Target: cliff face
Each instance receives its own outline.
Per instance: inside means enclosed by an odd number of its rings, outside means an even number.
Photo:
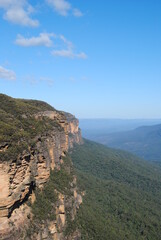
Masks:
[[[59,171],[64,163],[62,157],[66,155],[68,149],[72,147],[74,143],[80,144],[82,143],[81,134],[78,125],[78,120],[71,115],[54,110],[52,111],[44,111],[38,112],[33,115],[35,120],[41,121],[47,118],[53,128],[40,133],[34,137],[34,145],[28,145],[28,148],[21,151],[17,156],[17,158],[5,161],[0,158],[0,239],[25,239],[24,229],[27,229],[33,217],[32,209],[26,204],[29,200],[32,204],[36,201],[35,189],[43,189],[50,176],[50,171]],[[65,239],[64,234],[63,234],[66,224],[65,206],[67,205],[66,196],[57,190],[58,199],[57,204],[53,206],[56,212],[56,218],[54,222],[49,221],[47,226],[41,226],[42,230],[35,235],[34,235],[33,239]],[[80,195],[77,193],[77,189],[75,185],[71,185],[72,196],[70,200],[68,198],[68,205],[72,200],[73,212],[73,219],[77,209],[82,200]],[[4,152],[8,150],[7,148],[8,144],[6,142],[1,145],[0,151]],[[76,237],[73,235],[72,239],[79,239],[79,232],[73,233]],[[23,115],[23,118],[25,119],[29,116]],[[72,181],[76,181],[75,176]]]

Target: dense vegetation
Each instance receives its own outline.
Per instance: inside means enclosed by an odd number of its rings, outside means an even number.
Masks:
[[[53,180],[53,177],[56,178],[56,173],[53,171],[51,171],[49,180],[48,181],[45,185],[43,190],[37,189],[35,193],[36,197],[36,200],[32,206],[32,210],[35,219],[38,219],[38,221],[47,220],[47,219],[54,220],[55,218],[55,212],[54,205],[57,200],[57,195],[55,187]]]
[[[37,189],[34,191],[36,196],[36,201],[32,205],[29,200],[28,204],[32,207],[32,212],[34,215],[32,222],[31,220],[30,226],[27,232],[27,236],[30,238],[35,232],[36,230],[38,233],[40,226],[41,228],[41,224],[46,224],[49,220],[51,221],[56,220],[56,208],[58,205],[59,199],[58,194],[60,193],[64,195],[65,197],[65,201],[68,202],[68,198],[69,199],[73,197],[73,190],[71,186],[75,187],[74,183],[72,185],[74,174],[73,168],[70,157],[67,154],[63,159],[63,163],[60,167],[60,171],[56,169],[50,172],[50,176],[48,180],[44,185],[43,189]],[[67,207],[66,205],[66,213],[67,221],[67,226],[65,234],[67,235],[70,234],[70,229],[71,231],[70,225],[68,228],[68,224],[72,224],[71,219],[71,214],[70,210],[71,210],[69,206]]]
[[[118,132],[107,134],[103,133],[101,134],[100,132],[92,138],[95,141],[101,143],[110,147],[113,147],[119,149],[125,150],[135,154],[147,160],[158,162],[161,161],[161,124],[150,126],[136,128],[135,130],[123,132]]]
[[[15,99],[2,94],[0,94],[0,159],[5,161],[10,160],[15,160],[19,153],[22,153],[25,149],[27,150],[29,145],[34,144],[34,137],[52,128],[54,124],[58,124],[53,122],[46,118],[36,119],[34,116],[36,113],[47,110],[54,110],[51,106],[44,102],[33,100]]]
[[[144,239],[149,240],[159,240],[161,235],[161,171],[154,166],[146,162],[139,159],[132,155],[122,151],[117,150],[113,150],[102,145],[87,141],[85,141],[84,145],[75,147],[71,154],[72,160],[76,169],[78,177],[78,183],[81,190],[86,192],[83,203],[81,207],[75,224],[81,229],[82,235],[82,239],[94,240],[98,240],[102,239],[113,240],[133,239],[138,240]]]
[[[71,183],[73,179],[73,175],[71,171],[69,173],[67,169],[70,168],[71,170],[71,164],[70,160],[67,156],[63,158],[64,162],[64,164],[62,165],[60,170],[55,170],[50,172],[50,177],[48,181],[45,185],[43,189],[44,190],[36,190],[36,201],[33,205],[32,208],[35,218],[39,220],[39,221],[44,220],[50,219],[51,220],[55,219],[55,204],[58,199],[57,198],[58,192],[67,195],[65,196],[69,196],[73,193],[71,193],[71,188],[70,183]]]

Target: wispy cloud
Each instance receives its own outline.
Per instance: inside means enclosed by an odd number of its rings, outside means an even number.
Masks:
[[[78,53],[74,53],[72,49],[68,49],[66,50],[54,50],[52,51],[52,55],[60,57],[73,58],[73,59],[75,58],[86,59],[87,57],[87,56],[84,52]]]
[[[71,4],[68,1],[64,0],[46,0],[46,1],[54,10],[55,11],[59,14],[63,16],[67,16],[69,13],[70,12],[76,17],[81,17],[83,15],[81,11],[78,9],[73,8]]]
[[[27,76],[26,76],[22,78],[23,80],[28,82],[32,85],[37,85],[43,83],[47,84],[49,87],[52,87],[54,83],[54,80],[52,78],[46,77],[37,77],[33,75],[29,75]]]
[[[87,56],[84,52],[76,53],[74,52],[74,48],[73,44],[69,41],[62,35],[61,34],[60,38],[63,42],[65,45],[65,49],[55,50],[54,50],[50,53],[52,53],[52,55],[60,57],[73,58],[73,59],[75,58],[86,59],[87,57]]]
[[[80,10],[75,8],[74,10],[73,8],[73,14],[75,17],[79,17],[83,16],[83,14]]]
[[[71,8],[71,7],[70,3],[65,0],[46,0],[46,1],[49,5],[53,7],[56,12],[63,16],[67,16],[69,11]]]
[[[34,8],[26,1],[28,0],[0,0],[0,9],[1,7],[4,11],[4,19],[5,19],[12,23],[26,26],[37,27],[39,24],[38,20],[33,19],[32,20],[31,15],[34,11]]]
[[[32,16],[32,15],[35,11],[34,7],[29,2],[29,0],[0,0],[0,9],[4,9],[4,13],[3,18],[8,21],[12,23],[21,25],[26,26],[35,27],[39,26],[39,22],[37,19],[33,19]],[[67,16],[67,15],[71,14],[76,17],[80,17],[83,16],[82,12],[78,9],[77,8],[73,8],[69,1],[65,0],[45,0],[46,3],[54,9],[54,11],[63,16]]]
[[[87,57],[87,56],[84,52],[80,52],[78,53],[74,51],[74,47],[73,43],[68,40],[62,35],[57,35],[53,33],[40,33],[39,36],[27,38],[19,34],[16,39],[15,41],[15,45],[16,44],[23,47],[42,46],[48,47],[52,47],[54,46],[54,42],[55,40],[55,45],[58,46],[57,49],[53,49],[51,52],[51,53],[53,56],[70,58],[75,59],[73,58],[86,59]]]
[[[0,67],[0,79],[11,80],[16,80],[16,75],[14,71],[7,69],[1,66]]]
[[[53,86],[54,82],[54,80],[50,78],[46,77],[40,77],[40,82],[46,82],[49,86]]]
[[[38,46],[42,46],[51,47],[53,44],[53,42],[51,38],[56,36],[54,35],[56,34],[50,33],[40,33],[39,36],[36,37],[26,38],[19,34],[18,36],[17,34],[17,40],[16,38],[15,44],[25,47]]]

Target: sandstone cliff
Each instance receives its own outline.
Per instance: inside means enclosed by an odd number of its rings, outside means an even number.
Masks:
[[[77,193],[76,178],[73,174],[70,183],[70,192],[69,196],[65,192],[54,189],[57,196],[55,203],[53,199],[53,213],[55,210],[55,219],[51,221],[47,220],[46,222],[40,221],[35,224],[33,219],[35,217],[32,210],[32,206],[36,200],[36,190],[43,191],[44,186],[49,180],[51,173],[54,175],[54,171],[59,171],[63,168],[70,174],[72,164],[64,164],[66,154],[69,148],[73,147],[74,143],[82,144],[81,133],[78,124],[78,120],[70,114],[58,111],[41,103],[23,100],[15,100],[7,98],[7,109],[3,106],[0,115],[0,123],[6,127],[6,123],[3,119],[7,119],[7,130],[9,133],[6,138],[7,132],[0,132],[0,239],[68,239],[79,239],[80,235],[79,229],[65,237],[64,233],[67,226],[67,216],[66,209],[68,209],[68,215],[70,215],[70,222],[75,216],[78,208],[82,201],[81,195]],[[11,102],[16,111],[15,104],[22,104],[22,109],[18,110],[17,116],[9,106]],[[10,140],[16,131],[21,131],[14,142]],[[34,124],[28,133],[25,127],[30,123]],[[29,227],[32,228],[32,233],[29,238],[26,233]],[[11,125],[12,119],[14,119],[15,127],[11,135],[10,133],[12,129]],[[4,97],[6,101],[6,96],[2,95],[0,98],[3,104]],[[25,105],[30,112],[22,111]],[[34,231],[33,227],[42,229]],[[13,149],[16,149],[16,153],[13,155]],[[44,128],[46,121],[48,125]]]

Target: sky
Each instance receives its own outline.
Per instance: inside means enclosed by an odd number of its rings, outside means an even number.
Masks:
[[[36,99],[46,101],[57,109],[66,111],[75,115],[79,118],[124,118],[128,119],[137,118],[161,118],[161,0],[155,0],[40,0],[0,0],[0,92],[16,98]]]

